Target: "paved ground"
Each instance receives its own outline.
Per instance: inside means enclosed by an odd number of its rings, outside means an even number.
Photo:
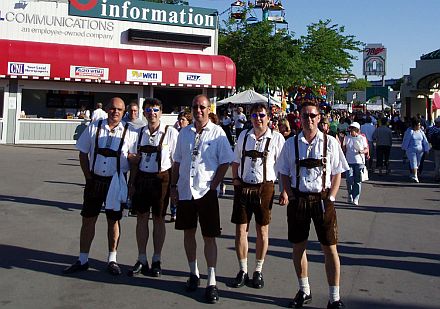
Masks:
[[[182,243],[182,232],[174,230],[172,224],[167,224],[168,232],[163,255],[164,275],[158,279],[146,277],[130,278],[124,275],[114,279],[104,271],[107,254],[105,216],[100,216],[91,253],[91,270],[77,275],[63,276],[60,271],[77,258],[79,244],[78,240],[83,183],[77,153],[72,146],[14,146],[0,145],[0,308],[200,308],[210,306],[203,303],[203,289],[188,295],[184,289],[188,269]],[[372,180],[364,184],[360,206],[346,205],[345,183],[342,187],[337,199],[340,239],[339,249],[342,263],[342,279],[341,294],[348,308],[440,308],[440,248],[439,243],[440,187],[433,182],[432,161],[427,162],[421,184],[409,183],[400,158],[400,151],[396,146],[393,150],[393,174],[389,176],[372,176]],[[285,208],[274,206],[269,252],[263,270],[267,287],[259,291],[248,287],[234,289],[227,286],[229,279],[235,276],[238,266],[234,251],[234,227],[229,221],[231,210],[231,189],[229,176],[227,195],[221,199],[222,237],[218,239],[219,259],[217,272],[221,298],[217,308],[270,308],[285,307],[296,292],[297,285],[291,261],[291,246],[286,240]],[[314,232],[309,243],[310,279],[314,300],[308,308],[326,308],[327,294],[322,256]],[[125,272],[135,262],[137,255],[135,240],[135,217],[123,219],[118,259]],[[251,229],[249,267],[253,271],[255,232]],[[203,258],[203,246],[198,247],[199,265],[202,274],[206,274],[206,265]],[[207,284],[203,275],[202,286]],[[152,250],[149,243],[149,259]]]

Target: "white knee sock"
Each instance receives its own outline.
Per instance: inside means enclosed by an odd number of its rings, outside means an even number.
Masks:
[[[329,286],[329,299],[330,303],[332,303],[336,301],[340,300],[339,290],[339,286]]]
[[[117,252],[115,251],[113,252],[109,252],[108,259],[108,263],[113,262],[117,263],[116,262]]]
[[[195,262],[189,262],[189,264],[190,272],[198,277],[200,277],[200,276],[197,264],[197,260],[193,261]]]
[[[244,273],[248,273],[247,258],[239,260],[239,264],[240,270],[242,270]]]
[[[208,267],[208,273],[207,286],[217,285],[216,284],[215,268],[213,267]]]
[[[83,265],[88,262],[88,257],[89,253],[80,253],[79,256],[78,260],[80,261],[81,265]]]
[[[262,272],[262,268],[264,263],[264,259],[260,260],[256,260],[256,264],[255,271]]]
[[[303,277],[305,278],[298,278],[299,285],[299,289],[305,293],[305,294],[310,295],[310,291],[311,293],[308,277]]]

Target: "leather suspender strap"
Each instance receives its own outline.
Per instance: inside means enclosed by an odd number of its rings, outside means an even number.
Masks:
[[[328,139],[327,134],[324,133],[324,143],[323,148],[324,146],[323,153],[323,161],[324,165],[323,167],[322,184],[322,190],[324,193],[325,189],[326,179],[327,155],[327,143]]]
[[[298,135],[299,134],[295,135],[295,155],[296,173],[296,191],[299,192],[300,174],[299,156],[299,146]]]
[[[166,125],[164,134],[161,137],[160,142],[159,140],[158,150],[156,158],[156,160],[158,163],[158,171],[160,174],[161,170],[161,164],[162,150],[162,146],[165,136],[166,136],[169,125]]]
[[[147,126],[143,126],[140,130],[139,136],[138,139],[137,149],[137,153],[140,154],[141,142],[143,134],[143,132],[146,127]]]
[[[126,134],[129,125],[127,122],[124,127],[124,130],[121,139],[119,147],[117,153],[118,153],[117,162],[117,168],[118,176],[120,173],[120,160],[121,152],[123,145]]]
[[[92,166],[92,173],[94,173],[94,170],[97,156],[98,152],[99,144],[98,146],[98,141],[100,133],[100,131],[102,123],[102,119],[98,120],[97,129],[95,141],[94,156]]]
[[[243,179],[244,167],[244,165],[246,156],[245,152],[247,151],[245,149],[248,136],[251,129],[248,129],[245,135],[242,148],[241,165],[241,174],[240,178]]]
[[[263,162],[263,183],[266,183],[267,181],[267,170],[266,161],[267,163],[268,150],[271,138],[268,138],[266,141],[262,162]]]

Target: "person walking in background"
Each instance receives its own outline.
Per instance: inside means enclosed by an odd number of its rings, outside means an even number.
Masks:
[[[287,140],[278,159],[277,169],[282,176],[284,190],[281,194],[280,205],[287,205],[288,239],[293,245],[293,261],[299,285],[299,289],[289,307],[294,308],[299,308],[306,304],[311,302],[312,298],[308,274],[308,265],[306,249],[311,220],[313,220],[318,239],[325,256],[325,266],[329,291],[329,300],[327,304],[328,309],[345,308],[340,296],[340,262],[337,250],[337,224],[336,211],[334,206],[335,198],[339,189],[341,178],[341,173],[349,168],[339,144],[334,137],[324,134],[317,129],[320,118],[318,107],[312,102],[303,103],[301,111],[301,120],[303,131],[294,137]]]
[[[224,131],[231,146],[235,145],[234,144],[232,133],[231,128],[232,130],[232,120],[230,116],[229,115],[228,110],[224,110],[222,115],[219,120],[220,121],[220,125],[221,127]]]
[[[103,108],[103,104],[101,102],[97,102],[99,103],[96,103],[96,108],[93,112],[91,118],[92,123],[94,121],[96,121],[102,119],[106,119],[108,116],[107,112],[102,109]]]
[[[413,182],[419,183],[418,171],[422,156],[424,153],[428,153],[430,148],[426,136],[421,128],[421,122],[419,118],[413,118],[411,121],[411,127],[406,130],[404,136],[401,148],[404,150],[408,159],[410,166],[411,173],[410,178]]]
[[[374,132],[372,137],[374,142],[376,143],[376,167],[381,175],[384,171],[382,170],[385,169],[385,173],[389,174],[390,171],[389,160],[392,144],[392,130],[388,127],[388,123],[386,118],[382,118],[378,126]]]
[[[360,130],[360,132],[364,134],[367,139],[369,148],[369,158],[366,163],[366,167],[371,171],[373,170],[373,158],[375,151],[373,140],[373,134],[376,129],[375,125],[372,122],[372,117],[366,117],[365,119],[365,123],[361,125]],[[382,119],[386,121],[386,118]],[[386,123],[382,125],[386,125]]]
[[[184,231],[184,245],[190,271],[190,276],[186,285],[187,291],[196,291],[200,283],[200,276],[197,263],[196,250],[197,246],[196,237],[197,223],[200,222],[201,229],[204,242],[204,250],[208,271],[207,285],[205,291],[205,298],[208,303],[216,303],[219,299],[215,271],[217,260],[217,250],[216,239],[220,234],[220,221],[219,204],[217,194],[217,189],[233,159],[233,153],[225,133],[220,127],[214,124],[209,120],[210,106],[210,100],[204,95],[197,95],[192,102],[193,123],[180,131],[175,150],[171,186],[171,198],[174,203],[178,202],[175,229]]]
[[[427,138],[430,143],[431,143],[433,151],[434,151],[434,161],[435,165],[434,176],[436,181],[440,181],[440,116],[434,120],[434,126],[429,127],[427,131]]]
[[[141,273],[145,275],[150,274],[154,277],[160,277],[162,273],[161,262],[161,255],[166,233],[165,221],[164,219],[169,201],[169,181],[172,164],[172,159],[178,135],[178,131],[173,128],[162,123],[161,119],[163,107],[160,100],[153,98],[146,98],[143,104],[144,117],[149,121],[146,126],[140,129],[137,147],[137,169],[132,167],[130,178],[130,187],[133,191],[132,199],[133,211],[136,215],[137,220],[136,229],[136,236],[138,251],[138,258],[135,264],[128,273],[128,276],[135,276]],[[146,253],[149,236],[149,224],[150,213],[152,213],[153,223],[153,242],[154,252],[150,271]]]
[[[252,105],[250,112],[253,128],[243,132],[238,138],[237,144],[234,150],[235,158],[232,164],[232,173],[234,188],[234,198],[231,222],[236,225],[235,240],[235,247],[240,269],[231,286],[238,288],[243,286],[249,281],[247,260],[248,252],[248,236],[249,226],[252,216],[255,215],[256,241],[256,264],[252,279],[252,287],[257,288],[264,288],[264,282],[262,270],[269,243],[269,224],[271,220],[271,212],[274,194],[274,183],[277,177],[275,169],[275,164],[285,141],[284,137],[279,133],[268,129],[269,113],[266,104],[257,103]]]
[[[119,198],[115,199],[108,197],[116,194],[109,194],[111,184],[114,177],[117,184],[121,182],[123,186],[125,180],[124,176],[129,170],[129,159],[136,154],[136,145],[137,133],[121,121],[125,110],[125,105],[122,99],[116,97],[111,99],[107,106],[108,118],[91,123],[79,138],[76,147],[79,151],[80,165],[86,181],[84,192],[84,199],[81,213],[82,221],[80,236],[80,252],[78,260],[72,265],[63,270],[64,275],[87,270],[89,266],[88,260],[90,248],[95,234],[95,226],[103,204],[105,202],[106,208],[108,243],[109,252],[107,270],[111,275],[120,275],[121,271],[116,259],[120,233],[120,223],[123,207]]]
[[[345,136],[342,147],[346,157],[350,169],[346,173],[346,178],[348,195],[347,200],[348,203],[353,203],[354,205],[358,205],[360,200],[362,177],[361,179],[361,169],[365,167],[365,161],[368,156],[368,143],[366,138],[360,134],[360,125],[358,122],[354,122],[349,125],[348,131],[349,133]]]
[[[237,109],[237,113],[234,117],[235,135],[238,140],[238,138],[239,136],[244,127],[245,124],[247,120],[246,116],[243,112],[243,108],[242,107],[238,107]]]

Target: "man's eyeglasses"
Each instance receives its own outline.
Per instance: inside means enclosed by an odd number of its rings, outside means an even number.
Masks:
[[[160,108],[145,108],[145,112],[150,113],[150,112],[154,112],[156,113],[160,111]]]
[[[301,115],[304,120],[305,120],[309,119],[307,118],[314,119],[318,116],[320,115],[318,114],[308,113],[304,113]]]
[[[250,117],[255,118],[261,118],[261,119],[266,117],[266,114],[262,113],[254,113],[250,115],[252,116]]]
[[[206,109],[207,107],[208,106],[198,105],[192,105],[192,109],[194,110],[198,110],[200,107],[200,111],[201,109],[202,111]]]

